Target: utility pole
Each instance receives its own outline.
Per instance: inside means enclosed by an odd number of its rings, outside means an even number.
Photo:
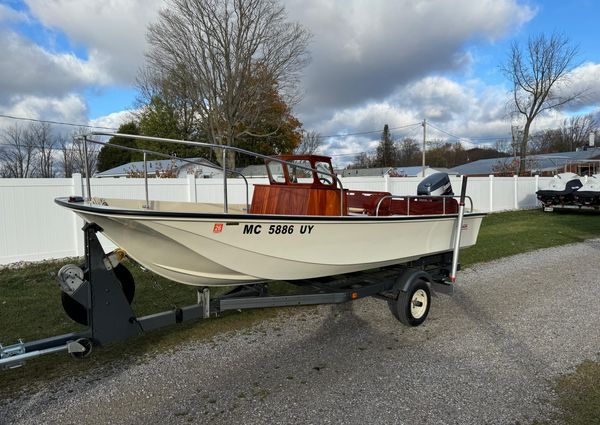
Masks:
[[[424,119],[422,123],[423,129],[423,137],[422,156],[422,177],[425,177],[425,169],[426,165],[425,160],[426,138],[426,119]]]

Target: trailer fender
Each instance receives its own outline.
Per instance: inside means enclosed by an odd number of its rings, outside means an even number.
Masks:
[[[431,287],[432,278],[429,273],[422,270],[414,269],[407,269],[398,276],[394,285],[394,290],[396,297],[400,291],[407,293],[413,282],[419,279],[423,279],[426,283],[432,295],[435,294]]]

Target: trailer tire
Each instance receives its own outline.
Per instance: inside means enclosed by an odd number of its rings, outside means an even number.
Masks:
[[[408,326],[418,326],[426,320],[431,304],[431,292],[428,283],[423,279],[419,278],[410,283],[405,291],[399,291],[397,300],[389,300],[388,305],[394,317],[402,323]]]
[[[89,325],[87,309],[80,303],[64,292],[61,291],[61,300],[63,308],[66,313],[71,319],[80,324],[85,326]],[[134,279],[130,271],[123,264],[118,264],[113,270],[121,285],[124,294],[129,304],[132,302],[135,294],[135,284]],[[89,274],[85,268],[84,271],[84,279],[88,280]]]

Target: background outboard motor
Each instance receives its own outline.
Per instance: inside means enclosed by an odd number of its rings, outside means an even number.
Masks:
[[[453,196],[454,194],[451,185],[449,177],[447,173],[439,172],[431,175],[422,180],[419,184],[417,188],[417,195],[438,196],[448,195]]]

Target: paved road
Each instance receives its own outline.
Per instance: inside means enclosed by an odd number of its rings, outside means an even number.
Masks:
[[[394,319],[382,301],[369,299],[341,306],[323,306],[311,311],[301,311],[241,332],[218,337],[213,342],[188,344],[176,352],[164,354],[145,363],[120,367],[100,379],[67,380],[39,393],[1,408],[0,422],[12,423],[161,424],[167,423],[262,424],[363,424],[422,423],[440,424],[525,423],[552,415],[552,379],[571,371],[585,359],[598,359],[600,348],[600,240],[534,252],[475,267],[461,273],[456,295],[436,297],[428,320],[419,328],[406,328]]]

